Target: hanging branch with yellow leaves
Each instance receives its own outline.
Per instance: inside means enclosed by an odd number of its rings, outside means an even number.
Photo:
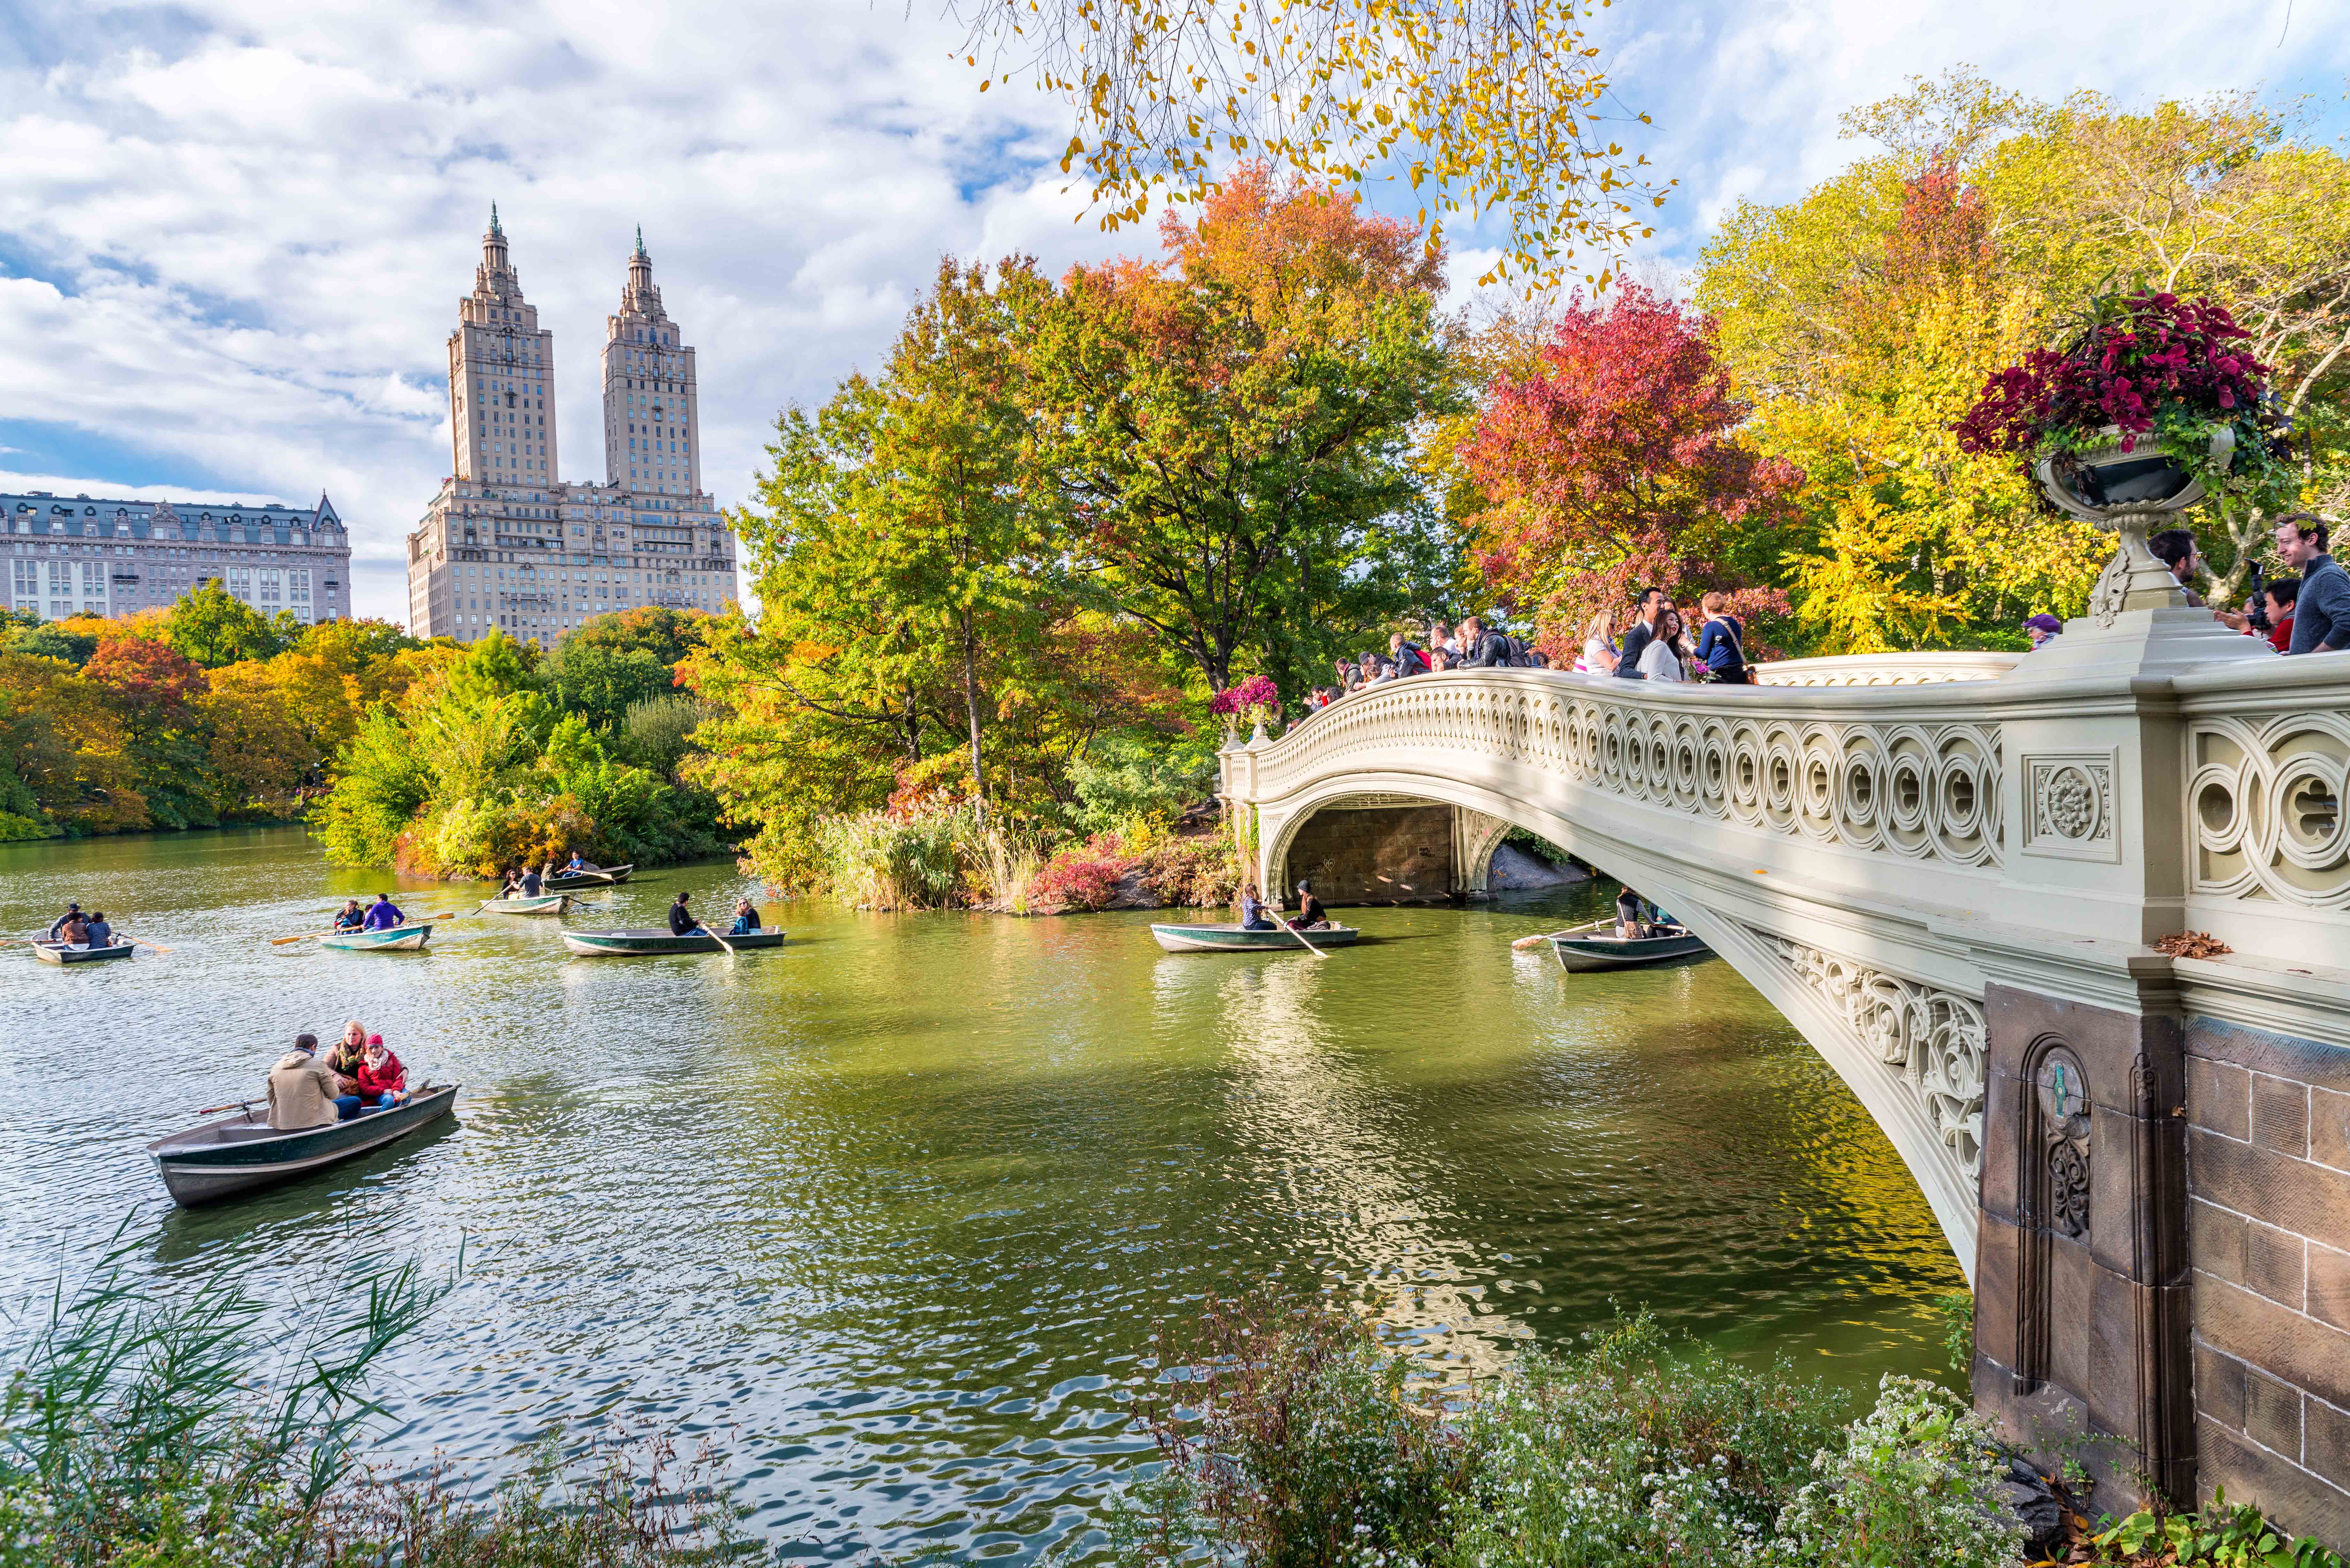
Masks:
[[[1586,281],[1603,287],[1627,245],[1652,233],[1642,213],[1661,203],[1672,182],[1649,180],[1646,157],[1627,151],[1605,128],[1648,118],[1607,111],[1607,82],[1586,16],[1610,0],[947,0],[948,14],[967,27],[966,64],[986,67],[981,90],[1023,78],[1074,103],[1076,123],[1062,161],[1063,171],[1082,174],[1107,231],[1141,221],[1155,200],[1196,202],[1219,188],[1219,170],[1248,157],[1282,162],[1306,179],[1356,184],[1407,181],[1419,200],[1419,219],[1436,245],[1447,221],[1505,213],[1509,229],[1501,257],[1478,282],[1511,281],[1530,293],[1555,286],[1579,268]]]

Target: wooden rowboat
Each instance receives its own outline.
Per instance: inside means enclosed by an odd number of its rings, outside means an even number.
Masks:
[[[1170,952],[1284,950],[1303,954],[1304,949],[1296,936],[1283,929],[1252,930],[1234,924],[1201,925],[1153,924],[1150,930],[1160,947]],[[1358,929],[1334,925],[1325,929],[1306,929],[1304,933],[1305,942],[1318,948],[1350,945],[1358,939]]]
[[[1638,966],[1710,952],[1704,942],[1679,926],[1655,928],[1659,933],[1646,938],[1629,939],[1617,937],[1615,921],[1603,920],[1554,934],[1550,940],[1563,968],[1571,972],[1585,972]]]
[[[265,1101],[254,1102],[231,1115],[150,1144],[149,1151],[175,1203],[186,1208],[286,1181],[392,1143],[452,1112],[458,1085],[421,1085],[405,1104],[389,1110],[367,1112],[355,1118],[310,1128],[280,1131],[268,1126]]]
[[[639,956],[665,954],[720,952],[724,950],[716,939],[701,932],[678,937],[665,928],[596,931],[567,929],[560,934],[567,948],[574,953],[593,956]],[[725,945],[736,950],[776,948],[785,944],[785,933],[780,929],[764,929],[739,935],[726,934]]]
[[[127,941],[105,947],[96,948],[41,940],[33,944],[36,956],[44,961],[55,964],[67,965],[126,959],[131,956],[134,945]]]
[[[319,947],[349,951],[420,951],[424,950],[433,929],[431,923],[412,923],[373,930],[359,930],[334,932],[319,936],[317,940]]]
[[[601,868],[588,873],[572,873],[561,871],[543,877],[543,886],[549,890],[585,890],[627,882],[633,871],[632,864]]]
[[[503,897],[484,901],[480,908],[482,912],[518,915],[560,915],[567,909],[569,894],[553,893],[534,897]]]

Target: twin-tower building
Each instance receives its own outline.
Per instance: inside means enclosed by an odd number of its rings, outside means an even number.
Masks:
[[[736,543],[702,483],[695,353],[666,314],[639,230],[617,313],[608,317],[601,363],[604,480],[562,480],[556,397],[555,336],[525,300],[494,207],[473,292],[460,302],[458,325],[447,339],[452,468],[409,542],[410,627],[414,634],[475,641],[494,626],[513,638],[549,645],[591,616],[654,604],[714,612],[736,597]]]

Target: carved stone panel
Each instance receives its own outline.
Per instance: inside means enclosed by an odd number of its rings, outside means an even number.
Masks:
[[[2120,858],[2119,836],[2115,817],[2114,777],[2117,762],[2116,752],[2108,751],[2028,753],[2023,757],[2026,819],[2025,852],[2040,857],[2114,862]]]
[[[2085,1073],[2078,1058],[2068,1047],[2059,1045],[2047,1050],[2034,1076],[2048,1176],[2046,1221],[2070,1237],[2086,1236],[2090,1221],[2090,1162],[2091,1106]]]

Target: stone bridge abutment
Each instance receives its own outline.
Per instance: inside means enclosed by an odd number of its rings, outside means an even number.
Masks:
[[[2342,822],[2350,746],[2350,653],[2282,661],[2195,610],[2158,604],[2082,619],[2040,653],[1804,661],[1766,668],[1761,687],[1669,686],[1535,670],[1452,671],[1367,688],[1273,738],[1227,742],[1221,786],[1268,889],[1307,871],[1333,901],[1390,901],[1472,889],[1506,828],[1526,827],[1669,908],[1788,1017],[1864,1103],[1908,1165],[1977,1291],[1976,1400],[2027,1444],[2082,1451],[2116,1503],[2155,1490],[2187,1499],[2220,1484],[2293,1528],[2350,1543],[2350,832]],[[2212,933],[2232,955],[2172,959],[2152,944],[2187,929]]]

